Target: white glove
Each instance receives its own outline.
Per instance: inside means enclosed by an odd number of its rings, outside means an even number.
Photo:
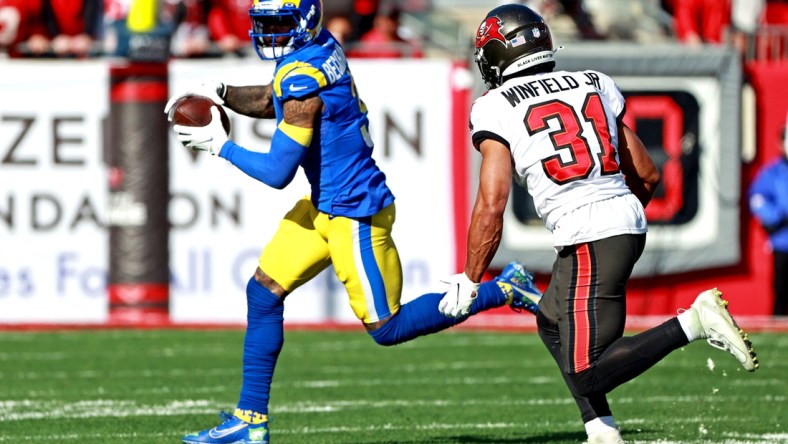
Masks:
[[[169,114],[170,109],[178,99],[188,95],[200,95],[210,98],[216,105],[224,105],[224,100],[223,98],[226,93],[226,85],[223,83],[216,80],[211,80],[190,88],[180,94],[172,96],[168,101],[164,109],[164,114]]]
[[[206,151],[215,156],[219,154],[223,145],[228,140],[228,136],[224,129],[221,120],[220,113],[217,107],[211,107],[212,120],[208,125],[200,127],[187,126],[181,125],[174,125],[173,129],[177,134],[178,140],[185,146],[197,151]]]
[[[474,299],[476,298],[480,283],[472,282],[465,273],[458,273],[442,281],[450,286],[448,291],[441,300],[438,308],[441,313],[449,317],[458,318],[467,315]]]

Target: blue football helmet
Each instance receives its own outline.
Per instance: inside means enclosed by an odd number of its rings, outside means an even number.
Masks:
[[[259,57],[264,60],[277,60],[311,43],[321,30],[322,20],[322,0],[255,0],[249,12],[252,23],[252,28],[249,33]]]

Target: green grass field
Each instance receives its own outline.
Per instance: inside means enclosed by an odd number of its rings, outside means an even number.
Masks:
[[[497,333],[460,330],[429,336],[396,347],[380,348],[363,332],[319,332],[287,331],[285,347],[276,372],[271,405],[271,434],[273,444],[326,443],[463,443],[467,444],[580,443],[585,437],[579,416],[557,369],[535,333]],[[177,443],[182,434],[217,424],[217,410],[233,408],[239,391],[243,331],[168,331],[102,330],[70,332],[0,332],[0,443]],[[637,379],[618,388],[608,397],[626,440],[633,443],[788,443],[788,334],[751,334],[762,368],[753,374],[743,371],[730,355],[698,342],[677,351]]]

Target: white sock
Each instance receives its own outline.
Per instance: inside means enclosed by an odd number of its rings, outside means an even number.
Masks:
[[[618,430],[618,427],[614,420],[613,416],[602,416],[604,417],[599,417],[585,423],[585,428],[588,435],[604,432],[612,430]]]
[[[677,318],[689,342],[691,342],[704,337],[704,333],[703,328],[698,318],[697,313],[694,309],[690,308],[677,315]]]

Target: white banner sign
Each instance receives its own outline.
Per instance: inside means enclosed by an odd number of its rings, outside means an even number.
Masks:
[[[102,158],[103,126],[109,107],[108,62],[25,62],[0,60],[3,81],[0,85],[0,323],[99,323],[107,320],[106,283],[109,238],[105,226],[108,172]],[[375,156],[397,198],[398,215],[394,233],[404,268],[403,302],[436,288],[441,277],[454,273],[453,215],[451,181],[450,63],[441,61],[350,61],[360,95],[370,109],[370,130],[376,146]],[[224,160],[204,155],[193,156],[170,136],[171,317],[174,322],[243,322],[245,318],[245,287],[256,266],[257,256],[295,200],[310,192],[302,172],[286,190],[275,190],[250,178]],[[354,322],[345,293],[330,269],[288,297],[285,313],[288,322]],[[170,64],[170,90],[173,94],[203,80],[216,79],[237,85],[270,83],[273,66],[256,60],[176,61]],[[231,114],[234,140],[248,149],[267,151],[274,128],[272,121],[255,120]]]

